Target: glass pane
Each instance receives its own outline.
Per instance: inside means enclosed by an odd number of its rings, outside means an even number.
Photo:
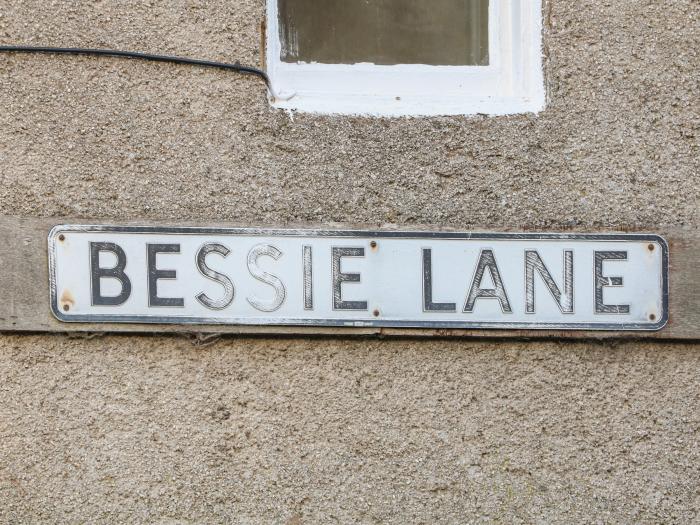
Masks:
[[[285,62],[309,62],[344,64],[366,62],[385,65],[394,64],[462,65],[488,65],[488,0],[278,0],[280,26],[281,60]]]

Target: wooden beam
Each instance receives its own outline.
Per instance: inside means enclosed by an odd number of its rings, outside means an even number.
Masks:
[[[110,222],[63,219],[0,217],[0,286],[4,300],[0,301],[0,331],[48,332],[161,333],[237,334],[267,336],[278,335],[297,336],[304,335],[337,336],[444,337],[517,338],[556,339],[641,339],[664,340],[700,340],[700,235],[700,231],[677,228],[666,228],[648,233],[659,233],[670,242],[670,319],[668,325],[659,332],[485,330],[453,330],[313,327],[161,325],[119,324],[84,324],[59,322],[51,313],[49,306],[49,289],[47,245],[48,232],[55,224],[72,224]],[[212,226],[204,223],[177,223],[188,226]],[[155,225],[154,221],[137,221],[130,224]],[[241,226],[226,224],[217,224],[217,226]],[[482,231],[493,231],[483,227]]]

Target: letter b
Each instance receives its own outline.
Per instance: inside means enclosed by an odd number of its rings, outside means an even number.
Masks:
[[[126,302],[130,296],[131,292],[131,281],[124,272],[127,262],[126,255],[122,248],[116,244],[108,242],[90,242],[91,286],[91,295],[92,305],[97,306],[118,306]],[[112,278],[118,280],[121,285],[121,292],[115,296],[103,296],[101,292],[101,282],[102,278]],[[111,268],[104,268],[100,267],[99,258],[100,252],[110,252],[117,256],[117,262],[115,266]]]

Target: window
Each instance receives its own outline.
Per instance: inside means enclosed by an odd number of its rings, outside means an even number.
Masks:
[[[541,64],[541,0],[268,0],[267,61],[270,77],[281,98],[272,102],[276,107],[331,114],[415,115],[504,114],[540,111],[545,104]]]

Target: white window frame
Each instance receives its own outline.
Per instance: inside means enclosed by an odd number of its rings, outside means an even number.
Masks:
[[[277,108],[324,114],[352,114],[386,116],[416,116],[484,114],[497,115],[538,112],[544,108],[545,98],[542,68],[542,29],[541,0],[489,0],[489,66],[378,65],[366,63],[352,64],[286,63],[280,60],[281,44],[279,34],[278,0],[267,0],[267,70],[278,97],[270,102]]]

